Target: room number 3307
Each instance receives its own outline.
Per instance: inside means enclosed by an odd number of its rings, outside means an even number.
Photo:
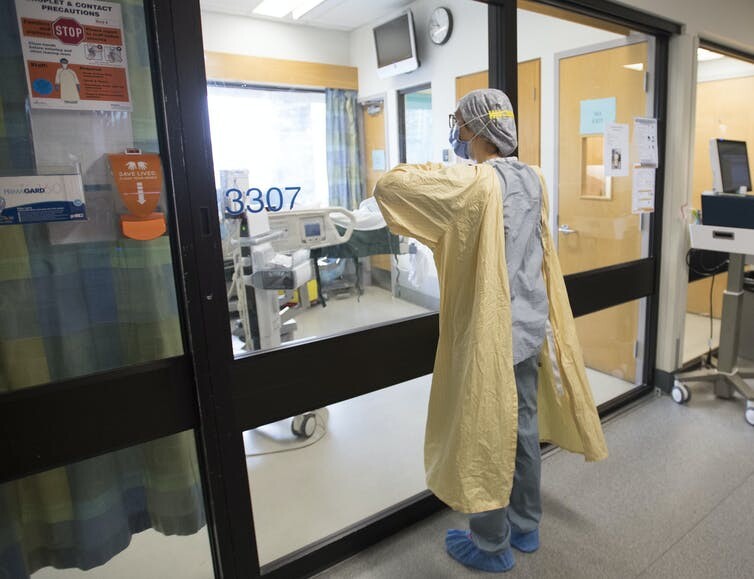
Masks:
[[[235,188],[228,189],[225,193],[226,203],[226,210],[231,215],[240,215],[245,211],[252,213],[258,213],[266,209],[272,212],[277,212],[282,210],[285,204],[285,198],[290,196],[289,209],[293,210],[296,199],[301,190],[301,187],[286,187],[282,189],[278,187],[272,187],[265,192],[258,188],[250,188],[244,192],[239,189]],[[283,190],[288,194],[284,195]]]

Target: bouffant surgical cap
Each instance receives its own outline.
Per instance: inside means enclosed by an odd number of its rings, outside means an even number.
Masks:
[[[517,148],[517,131],[511,103],[507,95],[498,89],[478,89],[467,94],[459,101],[458,108],[465,123],[474,134],[481,136],[496,146],[502,156],[508,156]]]

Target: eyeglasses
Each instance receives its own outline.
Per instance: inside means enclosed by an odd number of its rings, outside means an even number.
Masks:
[[[458,123],[455,114],[449,114],[449,127],[450,129],[454,129],[457,125]]]

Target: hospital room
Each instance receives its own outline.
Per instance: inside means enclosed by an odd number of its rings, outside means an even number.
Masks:
[[[122,579],[467,577],[485,571],[512,571],[511,577],[749,577],[752,563],[750,502],[754,496],[754,224],[751,176],[754,171],[754,49],[749,33],[754,12],[737,0],[624,0],[0,0],[0,423],[0,579]],[[529,228],[507,229],[526,212],[512,198],[526,189]],[[459,190],[485,203],[442,204]],[[521,257],[515,278],[506,265]]]

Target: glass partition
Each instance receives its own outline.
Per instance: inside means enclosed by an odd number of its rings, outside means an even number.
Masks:
[[[206,528],[201,484],[193,431],[184,432],[0,484],[0,576],[15,579],[60,579],[85,576],[102,579],[183,577],[193,579],[208,579],[214,576],[209,540]]]
[[[647,300],[644,298],[602,310],[576,319],[576,327],[587,370],[587,374],[595,401],[598,406],[632,390],[643,383],[645,327]]]
[[[253,512],[260,564],[264,566],[339,535],[426,490],[423,462],[423,445],[431,376],[427,375],[398,385],[243,433],[247,466],[253,497]]]
[[[649,255],[649,215],[649,208],[634,203],[636,193],[643,193],[634,170],[642,160],[634,142],[638,134],[634,119],[653,116],[652,103],[653,40],[624,27],[589,17],[582,17],[561,9],[527,3],[526,9],[518,9],[518,27],[520,156],[527,162],[541,165],[551,196],[551,228],[556,234],[559,256],[565,275],[637,260]]]
[[[635,119],[647,117],[650,109],[645,81],[648,65],[648,40],[638,41],[630,37],[603,45],[584,46],[578,49],[578,54],[561,56],[558,61],[558,178],[555,191],[557,198],[558,251],[564,273],[569,274],[632,261],[648,256],[648,229],[634,200],[639,177],[635,172],[639,151],[631,151],[631,135],[636,136]],[[654,186],[654,170],[652,170],[652,190]]]
[[[303,12],[267,1],[239,10],[233,2],[205,0],[202,13],[210,125],[218,211],[220,216],[233,349],[238,356],[437,311],[440,299],[437,275],[431,251],[412,239],[391,234],[372,195],[377,180],[401,161],[401,149],[407,162],[456,163],[448,142],[447,116],[455,110],[457,79],[487,68],[487,5],[469,0],[456,0],[449,5],[454,24],[448,35],[433,21],[434,7],[422,2],[398,1],[323,3]],[[387,22],[393,43],[390,50],[376,46],[386,37],[373,31]],[[394,66],[385,60],[387,53],[397,58],[400,51],[408,53]]]
[[[55,11],[43,11],[40,2],[3,2],[0,8],[0,34],[2,41],[0,100],[0,393],[183,354],[169,237],[166,232],[169,214],[161,168],[143,5],[141,1],[109,2],[108,16],[81,16],[75,22],[88,35],[99,34],[97,42],[65,43],[51,33]]]

